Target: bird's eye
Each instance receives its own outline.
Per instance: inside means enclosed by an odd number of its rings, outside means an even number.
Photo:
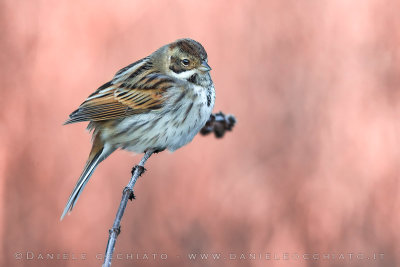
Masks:
[[[184,59],[181,61],[184,66],[188,66],[190,62],[188,59]]]

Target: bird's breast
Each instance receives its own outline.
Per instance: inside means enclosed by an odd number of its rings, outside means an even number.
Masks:
[[[161,149],[176,150],[190,142],[205,124],[210,115],[214,105],[215,95],[213,85],[206,88],[200,86],[194,85],[184,90],[173,90],[162,108],[158,110],[151,111],[147,113],[133,115],[124,119],[113,128],[103,131],[103,139],[115,146],[138,153],[142,153],[146,150],[152,148]]]

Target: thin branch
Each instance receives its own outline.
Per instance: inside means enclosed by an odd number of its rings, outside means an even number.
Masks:
[[[104,260],[103,267],[110,267],[113,254],[117,237],[120,233],[120,226],[121,220],[125,210],[129,198],[131,200],[135,198],[133,188],[138,178],[142,175],[145,170],[144,166],[146,162],[150,157],[153,153],[157,153],[159,151],[150,150],[145,152],[145,154],[139,164],[135,166],[132,170],[132,175],[128,185],[124,188],[122,198],[112,227],[109,231],[109,237],[105,254]],[[235,116],[231,115],[226,115],[221,112],[216,114],[212,114],[205,125],[200,132],[203,136],[213,132],[217,138],[223,137],[226,131],[231,131],[236,122]]]
[[[115,246],[116,240],[120,232],[120,223],[126,207],[129,198],[131,200],[135,198],[133,192],[134,192],[133,188],[138,178],[142,175],[145,170],[144,166],[146,162],[150,157],[154,151],[150,150],[145,152],[145,154],[139,164],[135,166],[132,170],[132,175],[128,185],[124,188],[122,198],[112,227],[109,231],[109,237],[105,254],[104,260],[103,267],[107,267],[111,266],[111,261]]]

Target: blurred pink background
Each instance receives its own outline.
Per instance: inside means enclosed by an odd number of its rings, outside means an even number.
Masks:
[[[217,93],[215,110],[235,114],[238,125],[221,140],[199,136],[189,145],[172,154],[165,152],[151,158],[147,165],[148,172],[136,184],[136,201],[128,203],[115,253],[124,259],[114,259],[113,266],[396,266],[400,264],[400,203],[399,194],[400,126],[399,122],[400,80],[400,7],[396,1],[369,0],[363,1],[282,1],[278,0],[262,1],[21,1],[0,1],[0,141],[0,210],[0,266],[100,266],[99,254],[103,253],[123,188],[129,180],[131,167],[141,158],[119,150],[99,166],[71,214],[60,223],[59,218],[69,195],[80,174],[90,149],[90,135],[85,131],[86,123],[62,126],[68,115],[99,86],[111,79],[117,70],[149,54],[161,46],[182,37],[190,37],[201,42],[207,50]],[[188,253],[222,253],[221,260],[189,260]],[[249,253],[263,254],[262,259],[249,260]],[[56,255],[54,260],[47,258],[47,253]],[[160,258],[161,253],[168,255],[166,261]],[[68,259],[56,259],[57,254]],[[150,260],[143,259],[145,252]]]

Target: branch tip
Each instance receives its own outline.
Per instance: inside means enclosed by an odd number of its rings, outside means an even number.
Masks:
[[[228,114],[228,116],[221,112],[215,114],[211,114],[210,117],[203,128],[201,129],[200,134],[204,135],[208,135],[209,133],[214,132],[216,138],[222,138],[225,134],[226,131],[231,131],[236,123],[236,118],[232,115]]]

